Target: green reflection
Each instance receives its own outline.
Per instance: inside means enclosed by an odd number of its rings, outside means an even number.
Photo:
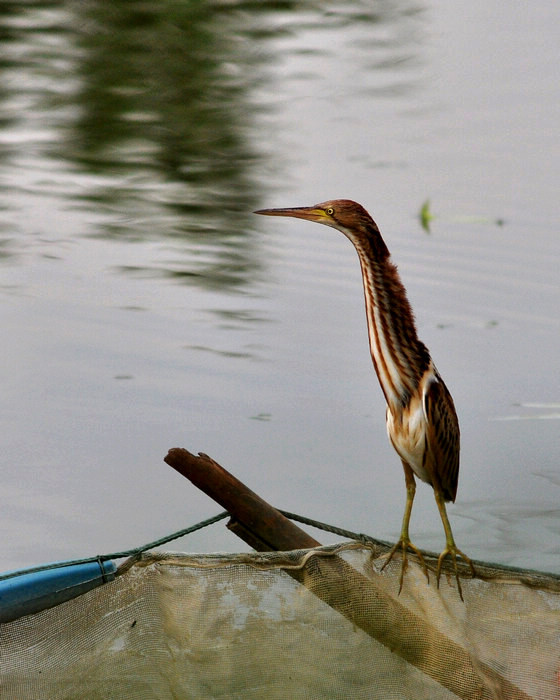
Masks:
[[[93,0],[88,3],[23,1],[4,4],[0,14],[0,36],[15,49],[0,59],[0,101],[11,106],[0,111],[0,119],[25,134],[10,151],[4,150],[5,160],[26,161],[23,167],[45,173],[33,183],[36,192],[77,205],[86,213],[87,234],[113,239],[142,240],[167,239],[168,260],[138,269],[122,268],[123,272],[165,275],[184,283],[228,289],[241,288],[259,276],[263,267],[252,211],[266,201],[265,182],[271,187],[270,169],[283,169],[278,153],[272,162],[257,150],[256,119],[264,108],[254,91],[265,78],[264,66],[300,52],[330,52],[328,45],[319,49],[308,45],[279,47],[278,41],[310,30],[340,32],[358,24],[392,22],[399,13],[392,4],[372,8],[365,2],[344,6],[314,2],[196,2],[192,0]],[[365,58],[371,49],[369,42],[362,53],[366,68],[380,67]],[[15,215],[14,226],[26,225]],[[27,132],[38,138],[29,144]],[[8,171],[7,182],[18,181]]]
[[[258,252],[251,237],[248,216],[258,201],[258,184],[251,175],[258,159],[247,136],[246,127],[251,110],[246,97],[254,79],[249,55],[227,29],[228,13],[217,5],[195,2],[100,2],[78,7],[72,21],[78,52],[74,73],[79,85],[71,101],[81,109],[57,152],[84,171],[111,178],[89,190],[89,203],[122,214],[103,226],[104,236],[175,236],[177,252],[181,239],[196,240],[197,246],[212,246],[212,253],[194,269],[168,269],[163,272],[181,281],[226,286],[245,283],[259,268]],[[216,245],[235,236],[235,247]]]
[[[240,36],[237,13],[241,6],[194,2],[138,2],[127,0],[40,3],[23,0],[0,9],[0,35],[10,49],[0,61],[0,120],[17,135],[3,151],[0,167],[8,185],[3,194],[22,196],[18,180],[30,179],[28,173],[46,173],[25,191],[77,204],[86,214],[88,234],[129,240],[172,239],[168,249],[174,264],[151,268],[185,282],[232,288],[252,281],[260,269],[259,248],[252,234],[252,212],[261,200],[260,180],[254,176],[259,159],[249,136],[255,108],[248,99],[264,57]],[[20,227],[21,219],[13,215],[13,227]]]

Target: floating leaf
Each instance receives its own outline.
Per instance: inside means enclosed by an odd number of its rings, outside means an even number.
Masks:
[[[430,233],[430,223],[434,217],[430,209],[430,201],[428,198],[422,205],[419,214],[419,218],[423,229],[428,233]]]

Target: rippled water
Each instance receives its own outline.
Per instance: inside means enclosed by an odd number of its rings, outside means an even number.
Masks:
[[[257,218],[251,212],[260,207],[305,205],[335,197],[356,198],[375,216],[407,287],[421,334],[454,396],[462,427],[462,464],[457,504],[449,509],[458,544],[473,557],[560,572],[559,441],[560,398],[558,201],[560,152],[557,65],[560,10],[557,3],[424,3],[405,0],[380,3],[83,3],[6,2],[0,12],[3,51],[0,63],[0,301],[3,330],[1,422],[3,569],[134,546],[207,517],[221,509],[161,462],[172,445],[208,453],[276,506],[387,539],[397,537],[405,498],[402,469],[385,436],[383,401],[368,354],[359,265],[351,245],[337,232],[300,221]],[[430,488],[420,486],[412,522],[412,537],[421,547],[440,549],[444,539]],[[186,550],[244,549],[221,524],[175,545]],[[434,216],[426,232],[418,214],[426,199]]]

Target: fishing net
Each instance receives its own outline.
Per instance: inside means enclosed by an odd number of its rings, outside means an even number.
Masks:
[[[401,595],[397,595],[401,561],[396,559],[381,573],[385,550],[355,542],[303,551],[228,555],[147,554],[121,568],[116,579],[66,603],[0,626],[0,696],[4,699],[174,699],[183,698],[242,699],[412,699],[490,698],[558,700],[560,657],[560,580],[556,577],[477,565],[477,579],[462,578],[464,602],[459,598],[454,577],[446,571],[437,590],[433,573],[428,584],[422,570],[410,559]]]

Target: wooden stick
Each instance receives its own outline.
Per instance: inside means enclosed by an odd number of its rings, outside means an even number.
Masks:
[[[202,453],[196,456],[181,448],[172,448],[165,458],[165,462],[191,481],[196,486],[227,510],[234,520],[227,525],[234,531],[237,521],[255,540],[247,543],[259,551],[285,551],[312,548],[321,544],[314,539],[279,512],[208,456]]]
[[[489,700],[499,695],[510,700],[531,700],[530,696],[482,662],[478,662],[476,671],[468,651],[444,635],[435,627],[389,595],[372,579],[367,578],[340,557],[326,557],[316,556],[311,558],[303,569],[284,569],[287,573],[304,585],[319,598],[379,642],[459,697],[468,700]],[[202,453],[196,456],[181,448],[172,448],[164,461],[184,476],[228,511],[234,519],[227,526],[258,551],[284,551],[317,547],[319,543],[285,517],[208,456]]]

